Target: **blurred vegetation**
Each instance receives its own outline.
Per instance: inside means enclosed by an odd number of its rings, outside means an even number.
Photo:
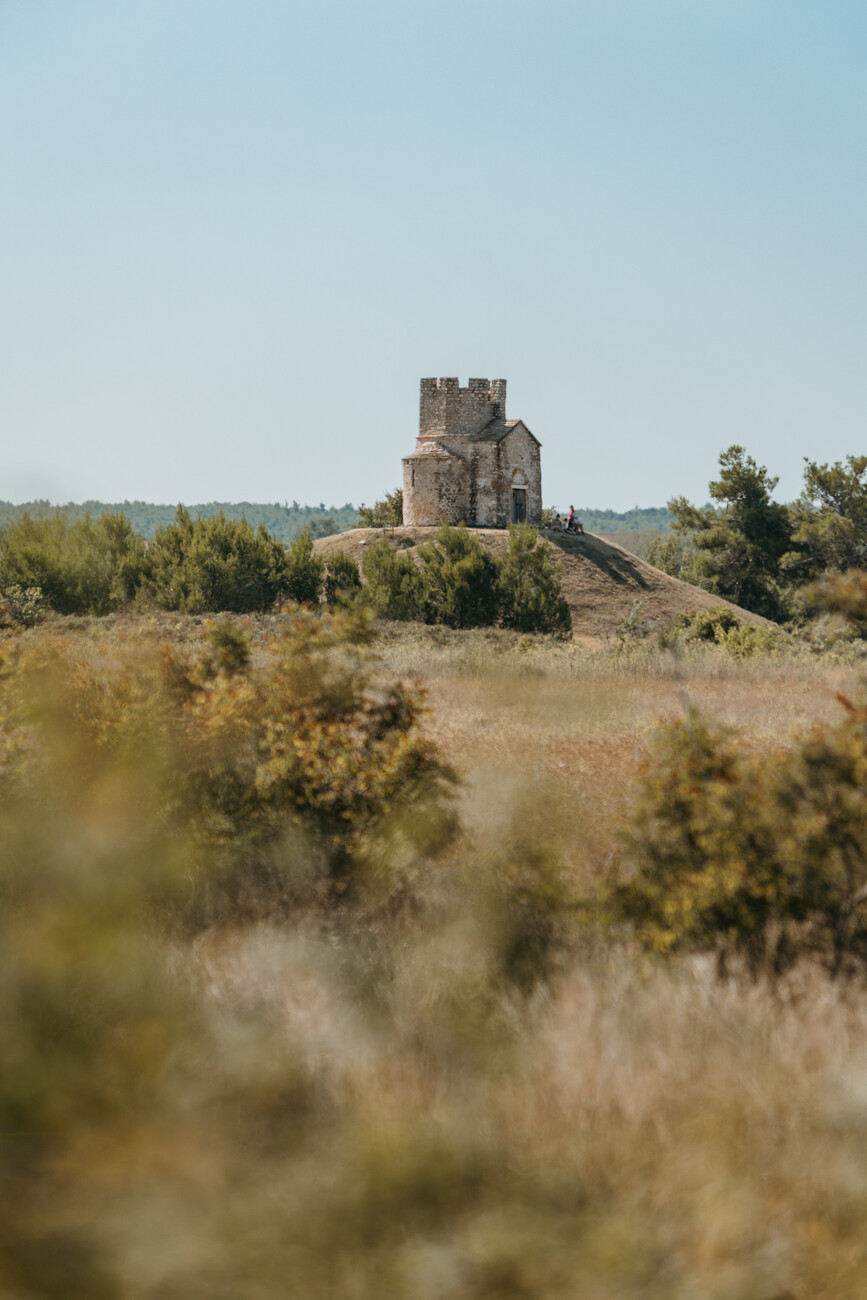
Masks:
[[[5,1014],[0,1019],[0,1294],[12,1297],[148,1300],[310,1297],[557,1300],[564,1297],[852,1300],[867,1288],[867,1153],[863,904],[867,716],[851,692],[842,718],[762,753],[693,713],[660,737],[639,784],[612,805],[603,763],[611,717],[586,714],[577,746],[560,717],[562,699],[596,709],[605,690],[629,691],[625,666],[568,644],[491,628],[460,634],[443,625],[392,627],[379,645],[362,610],[208,619],[193,615],[60,621],[8,633],[0,644],[0,976]],[[435,646],[445,658],[444,698],[464,684],[473,734],[499,698],[502,728],[480,736],[503,800],[497,819],[481,816],[480,774],[458,783],[450,754],[453,715],[435,745],[423,695],[387,667],[398,655],[423,666]],[[652,672],[669,672],[682,693],[686,662],[741,689],[771,670],[733,660],[704,638],[634,663],[636,701],[646,699]],[[846,613],[860,587],[852,580],[814,598]],[[559,803],[542,762],[551,743],[553,764],[571,763]],[[521,729],[534,700],[543,724],[534,738]],[[636,751],[634,707],[627,702],[629,755]],[[506,760],[522,772],[522,789],[507,787]]]
[[[863,969],[867,958],[867,822],[863,796],[867,781],[867,707],[843,700],[848,716],[836,727],[819,729],[801,744],[782,753],[751,757],[731,738],[694,714],[666,730],[649,760],[626,845],[634,873],[615,885],[612,896],[616,915],[634,923],[640,941],[655,951],[713,951],[722,963],[743,954],[753,972],[766,968],[777,974],[805,953],[815,954],[835,976],[848,969]]]

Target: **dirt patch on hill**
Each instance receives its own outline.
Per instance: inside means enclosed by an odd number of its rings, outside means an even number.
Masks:
[[[768,621],[666,574],[612,541],[590,534],[574,536],[545,531],[541,534],[557,549],[562,565],[561,585],[572,614],[574,638],[587,645],[602,644],[615,635],[619,625],[632,616],[657,627],[669,627],[681,613],[691,614],[721,603],[732,609],[744,623],[766,625]],[[385,535],[399,549],[414,551],[419,543],[429,541],[435,533],[434,527],[402,527],[391,529],[356,529],[316,541],[314,550],[325,556],[339,550],[360,562],[367,545]],[[504,551],[508,538],[502,529],[473,529],[480,542],[494,553]]]

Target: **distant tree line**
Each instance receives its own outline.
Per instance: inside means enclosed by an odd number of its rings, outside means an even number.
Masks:
[[[354,504],[348,503],[342,506],[302,505],[294,501],[290,503],[228,503],[214,502],[188,506],[187,510],[192,517],[208,518],[221,514],[228,520],[239,522],[244,519],[254,527],[264,526],[277,541],[289,544],[303,529],[308,528],[314,538],[348,530],[358,525],[358,513]],[[88,517],[93,520],[107,514],[124,515],[134,532],[149,540],[155,537],[157,529],[174,521],[177,507],[138,501],[107,503],[91,500],[79,504],[53,505],[46,499],[19,504],[0,501],[0,527],[20,521],[26,514],[32,519],[65,519],[70,524]]]
[[[674,516],[669,507],[634,508],[624,512],[586,507],[576,507],[576,512],[586,531],[596,533],[639,532],[668,531],[674,522]],[[566,507],[561,505],[561,512]]]

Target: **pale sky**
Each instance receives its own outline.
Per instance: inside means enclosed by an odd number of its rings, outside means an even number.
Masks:
[[[509,417],[522,417],[542,443],[545,502],[605,506],[659,505],[679,493],[704,502],[720,449],[738,441],[780,478],[779,497],[798,495],[803,457],[826,460],[867,449],[867,3],[861,0],[31,0],[0,0],[0,499],[367,502],[397,484],[416,435],[420,376],[507,377]]]

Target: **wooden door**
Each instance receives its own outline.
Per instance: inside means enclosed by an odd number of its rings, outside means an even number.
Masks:
[[[512,521],[515,523],[522,523],[526,522],[526,499],[527,493],[526,489],[520,489],[516,488],[512,490]]]

